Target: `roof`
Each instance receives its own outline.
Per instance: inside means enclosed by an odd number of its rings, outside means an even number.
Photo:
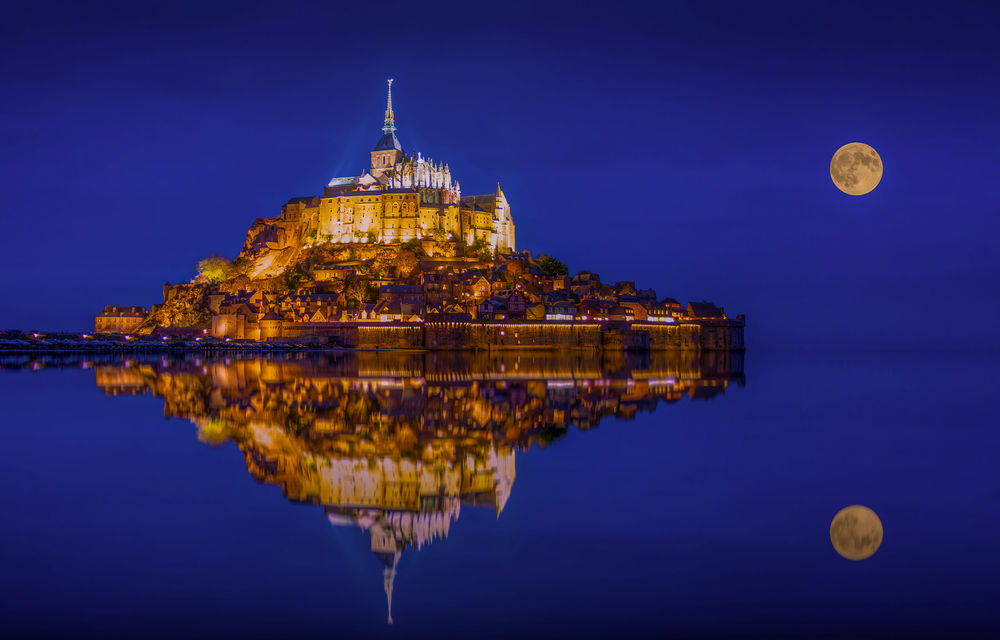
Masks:
[[[424,290],[422,286],[418,285],[398,284],[389,284],[380,286],[379,293],[392,293],[399,294],[414,293],[423,294]]]
[[[725,318],[725,316],[721,309],[717,307],[712,303],[705,301],[700,302],[688,302],[688,309],[693,313],[694,317],[705,318]]]
[[[334,300],[340,295],[336,293],[310,293],[306,294],[288,294],[285,299],[289,302],[311,302],[318,301],[320,302]]]
[[[373,151],[380,151],[393,149],[402,151],[402,147],[394,131],[390,131],[383,134],[373,149]]]
[[[463,207],[486,213],[494,212],[496,203],[494,194],[483,194],[481,195],[467,195],[461,197],[460,202]]]
[[[322,265],[315,265],[311,268],[315,271],[330,270],[356,270],[358,266],[354,263],[350,264]]]
[[[402,308],[399,301],[388,301],[384,300],[375,304],[374,308],[371,310],[375,313],[384,314],[400,314]]]
[[[98,317],[135,317],[148,315],[145,308],[140,306],[128,306],[124,307],[109,305],[106,308],[97,314]]]
[[[429,313],[425,314],[424,318],[426,322],[458,322],[471,320],[471,316],[469,313],[462,311],[445,311],[447,312]]]
[[[359,190],[343,191],[335,195],[325,196],[328,198],[353,197],[370,196],[378,196],[386,194],[404,194],[417,193],[418,191],[412,188],[394,188],[392,189],[379,189]]]
[[[360,180],[358,176],[353,176],[349,177],[335,177],[331,179],[327,186],[333,187],[340,186],[351,185],[356,183]]]

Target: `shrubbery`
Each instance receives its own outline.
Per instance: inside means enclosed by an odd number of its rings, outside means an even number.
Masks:
[[[545,274],[550,277],[568,275],[568,269],[566,265],[559,260],[543,254],[538,261],[538,265]]]
[[[230,277],[233,269],[233,263],[225,257],[214,254],[198,262],[198,275],[209,283],[216,283],[221,282]]]

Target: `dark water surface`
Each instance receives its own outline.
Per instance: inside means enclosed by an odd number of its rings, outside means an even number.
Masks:
[[[295,635],[416,637],[665,635],[678,637],[759,636],[984,636],[1000,634],[1000,433],[995,416],[995,355],[942,353],[750,353],[746,358],[673,356],[605,360],[525,353],[493,358],[460,354],[368,354],[241,361],[204,358],[117,360],[1,359],[2,457],[0,632],[5,636],[88,636],[285,637]],[[867,504],[885,525],[881,547],[865,561],[843,559],[830,544],[830,522],[841,507]]]

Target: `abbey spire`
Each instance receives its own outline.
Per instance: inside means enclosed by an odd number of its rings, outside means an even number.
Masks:
[[[392,107],[392,99],[391,86],[394,79],[392,78],[387,79],[388,85],[387,106],[385,112],[385,116],[383,130],[383,134],[393,133],[397,130],[394,124],[394,113]]]
[[[384,118],[384,124],[382,128],[383,134],[371,152],[371,168],[373,175],[379,175],[393,169],[397,163],[403,159],[404,155],[401,145],[396,135],[396,127],[394,121],[394,113],[392,105],[392,99],[391,86],[394,80],[393,78],[388,78],[388,91],[386,107]]]

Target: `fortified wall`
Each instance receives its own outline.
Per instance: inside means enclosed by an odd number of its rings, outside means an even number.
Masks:
[[[636,350],[682,350],[727,351],[744,349],[742,321],[732,320],[715,321],[711,324],[685,323],[666,325],[648,323],[610,324],[566,322],[510,322],[504,323],[461,320],[432,320],[421,323],[396,322],[392,323],[301,323],[281,322],[280,337],[273,337],[272,342],[286,340],[331,342],[343,347],[366,349],[419,349],[442,350],[541,349]]]

